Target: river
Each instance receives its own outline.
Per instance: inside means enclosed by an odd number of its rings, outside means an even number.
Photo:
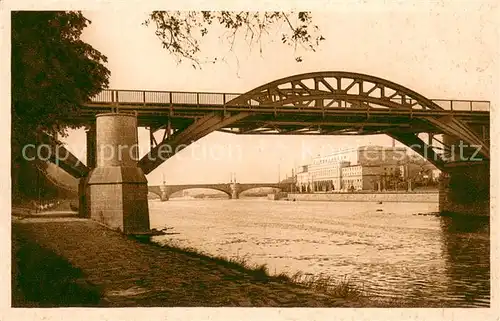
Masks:
[[[437,212],[437,204],[429,203],[314,202],[271,201],[263,198],[251,198],[236,200],[174,200],[166,202],[149,201],[151,226],[159,229],[168,227],[171,234],[154,238],[157,242],[195,248],[207,254],[244,258],[255,264],[267,264],[271,273],[287,272],[292,274],[298,271],[308,274],[323,274],[340,278],[344,276],[363,287],[367,294],[385,299],[394,298],[427,304],[437,303],[448,307],[488,307],[490,299],[489,226],[485,220],[467,220],[418,214]]]

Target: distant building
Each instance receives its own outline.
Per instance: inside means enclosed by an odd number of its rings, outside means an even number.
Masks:
[[[341,171],[343,167],[348,166],[350,163],[346,161],[339,161],[340,158],[324,157],[313,159],[313,163],[309,167],[309,177],[315,191],[329,191],[340,190],[341,182]]]
[[[329,155],[314,158],[310,164],[302,166],[297,170],[296,178],[296,183],[297,187],[300,192],[331,192],[361,190],[380,190],[393,186],[397,189],[398,181],[403,181],[409,170],[405,167],[408,160],[408,156],[404,147],[363,146],[354,149],[342,150]]]
[[[342,168],[342,185],[341,189],[344,191],[355,190],[379,190],[380,180],[382,169],[380,166],[369,166],[355,165]]]
[[[310,192],[309,188],[309,184],[310,182],[308,169],[309,165],[303,165],[298,168],[296,172],[296,182],[299,192]]]
[[[371,146],[362,146],[357,149],[357,158],[354,164],[365,166],[372,166],[389,165],[402,164],[406,162],[408,157],[406,148],[402,147],[393,147]]]

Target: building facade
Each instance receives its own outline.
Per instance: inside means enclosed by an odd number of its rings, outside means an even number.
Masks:
[[[370,166],[355,165],[351,166],[345,167],[342,170],[342,184],[341,189],[342,191],[363,190],[378,190],[380,185],[379,181],[380,179],[381,170],[380,166]]]
[[[296,172],[296,178],[297,190],[301,193],[306,193],[311,192],[310,187],[309,189],[310,182],[308,169],[309,165],[303,165],[298,168]]]
[[[312,160],[311,164],[300,167],[297,173],[297,190],[301,192],[337,192],[342,191],[377,190],[396,189],[400,188],[407,174],[406,163],[408,159],[406,148],[402,147],[363,146],[355,149],[344,150],[327,156],[317,157]]]
[[[341,187],[341,171],[343,167],[347,166],[351,163],[344,161],[337,161],[333,159],[327,158],[319,158],[312,161],[314,162],[309,166],[309,174],[310,180],[313,186],[312,187],[314,191],[324,191],[322,192],[339,190]]]

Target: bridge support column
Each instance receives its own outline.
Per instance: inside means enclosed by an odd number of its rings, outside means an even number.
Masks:
[[[90,210],[89,205],[91,201],[90,200],[90,191],[88,187],[88,180],[89,176],[88,176],[79,179],[78,192],[79,203],[78,210],[78,216],[84,218],[90,218]]]
[[[466,215],[485,216],[489,216],[490,178],[490,168],[488,160],[482,160],[481,154],[476,152],[477,147],[465,146],[465,144],[455,137],[444,135],[443,141],[446,145],[454,147],[447,156],[451,158],[452,163],[446,166],[445,172],[443,172],[439,190],[439,211],[444,214],[452,213]]]
[[[78,191],[79,201],[79,206],[78,208],[79,216],[85,218],[90,218],[90,211],[89,204],[91,203],[90,198],[90,191],[88,187],[88,180],[90,176],[90,172],[88,175],[79,179]],[[95,122],[92,122],[86,132],[86,166],[92,170],[96,165],[96,127]]]
[[[230,199],[239,199],[239,197],[240,187],[238,183],[233,183],[230,185],[231,189],[231,194]]]
[[[163,185],[161,185],[160,188],[160,199],[163,203],[164,202],[169,200],[169,197],[167,193],[167,186]]]
[[[443,176],[440,182],[439,195],[439,209],[442,214],[455,214],[481,216],[489,216],[489,199],[490,193],[489,182],[489,163],[484,162],[472,165],[457,166],[449,169]]]
[[[88,196],[86,200],[90,218],[100,222],[112,229],[118,230],[126,234],[146,234],[150,232],[150,227],[147,196],[148,192],[147,180],[143,172],[137,165],[138,154],[137,123],[136,117],[128,114],[110,113],[97,115],[96,122],[96,166],[89,175],[88,182]]]
[[[94,121],[89,127],[87,131],[86,132],[86,155],[87,167],[91,168],[91,169],[96,167],[96,125]]]

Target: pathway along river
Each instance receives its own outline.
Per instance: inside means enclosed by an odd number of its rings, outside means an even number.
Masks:
[[[292,273],[299,271],[314,274],[325,274],[340,278],[345,275],[358,284],[363,285],[366,293],[373,297],[387,299],[392,297],[409,301],[453,307],[488,307],[490,299],[489,226],[486,220],[462,220],[418,214],[437,212],[437,204],[426,203],[310,202],[271,201],[260,198],[235,200],[171,200],[167,202],[150,201],[151,227],[159,228],[170,227],[169,232],[180,233],[157,237],[155,241],[188,247],[193,247],[207,254],[246,258],[253,263],[267,265],[271,273],[286,271]]]

